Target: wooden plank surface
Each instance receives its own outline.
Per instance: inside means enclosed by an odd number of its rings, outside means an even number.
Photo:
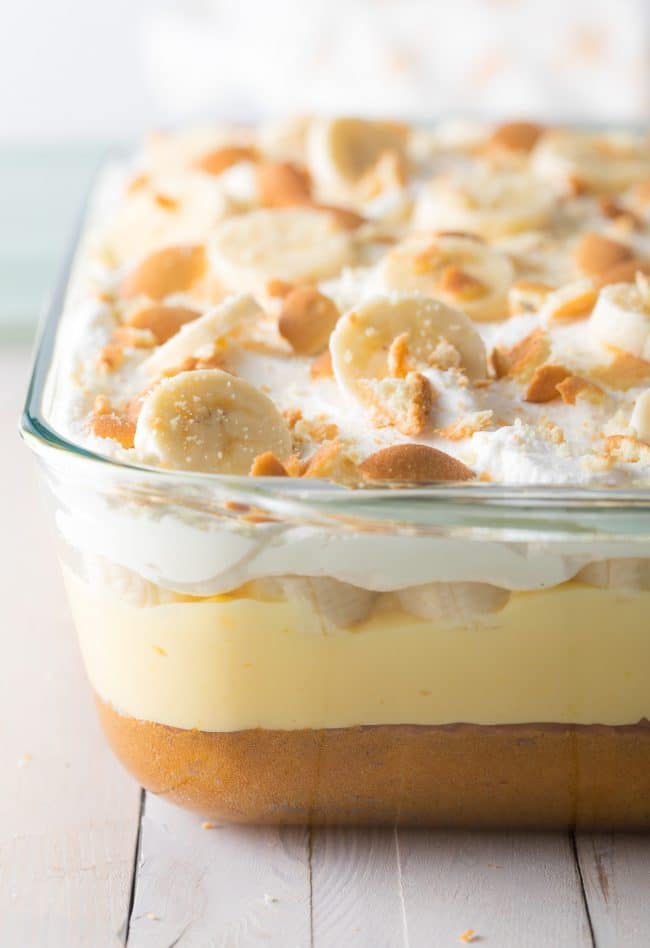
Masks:
[[[2,603],[0,683],[0,739],[5,765],[0,792],[0,945],[4,948],[100,948],[117,943],[116,935],[128,913],[135,840],[139,813],[140,790],[114,760],[100,736],[90,691],[86,683],[58,571],[49,520],[37,489],[33,459],[18,437],[17,424],[25,388],[28,359],[27,351],[0,350],[0,443],[2,447],[0,485],[0,599]]]
[[[399,830],[398,836],[408,948],[458,944],[461,934],[474,930],[474,943],[495,945],[501,948],[560,948],[589,948],[592,943],[569,835],[565,833],[481,832],[453,832],[421,833],[416,830]]]
[[[310,948],[310,883],[308,830],[301,828],[266,828],[204,825],[195,815],[183,812],[171,805],[148,794],[142,824],[135,895],[127,948],[157,948],[178,943],[185,948],[229,948],[264,945],[270,948]]]
[[[575,836],[578,858],[596,941],[597,948],[645,948],[650,945],[650,838],[647,834],[599,833],[594,834],[580,833]]]
[[[313,948],[327,948],[346,945],[373,948],[390,948],[406,944],[395,831],[391,829],[357,829],[328,828],[312,830],[312,888]]]

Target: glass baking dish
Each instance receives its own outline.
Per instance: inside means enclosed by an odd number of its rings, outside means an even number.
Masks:
[[[505,488],[486,483],[350,490],[319,481],[171,472],[107,459],[66,440],[47,422],[55,388],[52,369],[57,334],[77,245],[75,240],[44,322],[22,421],[22,434],[37,456],[55,522],[64,577],[87,671],[107,738],[120,760],[146,788],[210,818],[250,823],[277,823],[650,828],[650,490],[640,489]]]

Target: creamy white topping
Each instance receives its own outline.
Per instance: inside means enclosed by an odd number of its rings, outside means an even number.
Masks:
[[[265,134],[216,129],[154,137],[129,164],[106,170],[95,196],[61,325],[48,409],[53,425],[74,441],[117,460],[148,461],[137,447],[152,443],[144,430],[133,444],[132,425],[140,400],[161,380],[150,366],[164,363],[166,371],[224,370],[259,388],[291,427],[292,451],[304,464],[321,445],[336,441],[354,466],[382,448],[415,442],[436,448],[463,462],[477,477],[503,484],[602,486],[648,484],[650,448],[632,414],[650,379],[646,342],[650,339],[650,308],[646,283],[634,284],[634,268],[622,277],[626,290],[600,289],[610,265],[636,259],[642,267],[650,240],[637,192],[650,168],[650,158],[641,139],[619,140],[567,132],[542,135],[531,156],[485,129],[467,139],[374,123],[334,122],[306,124],[290,153],[265,152]],[[339,535],[314,527],[226,523],[198,527],[178,513],[152,516],[145,508],[115,509],[97,496],[71,498],[60,483],[59,528],[72,546],[100,555],[176,592],[210,596],[266,575],[324,575],[382,592],[427,582],[477,579],[510,589],[534,589],[567,581],[587,563],[610,555],[639,556],[639,549],[533,550],[510,544],[474,544],[471,564],[461,541],[418,537]],[[343,314],[368,306],[377,317],[348,350],[332,353],[336,375],[313,374],[317,348],[306,351],[278,326],[287,289],[272,290],[273,280],[317,287]],[[218,336],[191,349],[171,369],[159,355],[166,344],[137,322],[137,315],[153,305],[215,314]],[[392,344],[375,348],[372,335],[385,325],[386,310],[413,299],[415,293],[458,311],[469,326],[452,339],[420,316],[406,329],[402,371]],[[205,266],[189,277],[155,284],[135,272],[151,253],[184,244],[205,245]],[[252,291],[261,315],[244,329],[223,323],[224,300]],[[205,438],[206,470],[219,473],[224,447],[199,395],[193,395],[211,428],[194,424],[192,437]],[[464,332],[490,357],[479,377],[467,369]],[[586,233],[606,239],[605,258],[583,248]],[[360,214],[365,221],[342,221],[322,205]],[[141,413],[138,426],[162,423],[151,411]],[[471,235],[441,239],[438,230],[469,230]],[[408,402],[423,385],[431,396],[420,404]],[[169,425],[184,428],[170,407]],[[247,421],[240,437],[254,437]],[[258,454],[268,449],[261,432]],[[313,178],[307,185],[301,162]]]

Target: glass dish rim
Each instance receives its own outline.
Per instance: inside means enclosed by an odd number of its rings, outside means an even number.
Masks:
[[[110,149],[98,164],[81,201],[56,280],[42,310],[33,350],[32,368],[19,427],[21,436],[36,454],[67,456],[81,463],[122,472],[125,476],[146,477],[149,484],[156,484],[160,489],[179,484],[207,490],[217,487],[234,491],[239,499],[249,499],[252,504],[288,503],[295,514],[336,513],[363,519],[377,514],[377,504],[384,502],[393,511],[414,503],[457,509],[463,526],[471,526],[466,517],[473,511],[481,514],[480,521],[489,510],[495,519],[492,525],[496,530],[509,524],[498,515],[506,510],[516,518],[516,511],[533,516],[560,510],[565,514],[592,514],[605,509],[609,516],[648,516],[650,533],[650,487],[573,487],[562,485],[506,485],[487,482],[455,483],[434,483],[420,486],[380,487],[370,485],[349,489],[328,481],[215,474],[201,472],[168,470],[113,458],[93,451],[62,436],[48,422],[43,411],[43,399],[74,265],[86,226],[89,208],[99,178],[111,161],[129,154],[128,148]],[[634,131],[634,124],[612,123],[605,126],[616,131]],[[558,124],[597,129],[600,123],[563,123]]]

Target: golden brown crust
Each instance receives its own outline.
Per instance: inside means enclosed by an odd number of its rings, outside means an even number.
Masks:
[[[567,298],[557,302],[549,312],[549,318],[553,320],[564,321],[579,319],[586,317],[591,313],[597,301],[598,294],[596,289],[592,285],[584,288],[576,288],[576,292]]]
[[[548,356],[550,352],[550,343],[547,335],[542,329],[537,329],[509,349],[498,347],[492,351],[490,359],[496,377],[501,378],[506,376],[516,378],[523,381],[531,377],[535,370]]]
[[[650,261],[637,259],[633,259],[628,261],[622,262],[602,272],[594,278],[595,288],[598,290],[604,287],[615,283],[634,282],[637,271],[650,276]]]
[[[589,380],[578,376],[568,376],[556,385],[557,390],[565,404],[575,405],[578,400],[583,398],[588,401],[595,404],[601,402],[605,394],[601,388]]]
[[[482,297],[486,294],[487,288],[482,282],[458,266],[448,265],[443,269],[436,287],[442,292],[452,295],[460,300],[469,302]]]
[[[259,455],[255,458],[250,471],[250,476],[256,477],[263,476],[287,476],[287,472],[284,466],[270,450]]]
[[[161,345],[177,333],[183,325],[194,320],[200,316],[199,312],[188,307],[159,304],[154,304],[137,310],[127,321],[127,326],[142,330],[149,330],[154,337],[157,345]]]
[[[616,390],[625,391],[650,380],[650,362],[621,350],[614,350],[614,357],[610,363],[595,367],[589,373],[591,377]]]
[[[333,440],[317,450],[309,460],[305,468],[303,477],[331,479],[344,483],[350,483],[358,481],[359,477],[356,465],[346,454],[343,444],[337,440]]]
[[[275,162],[265,161],[256,166],[256,182],[261,206],[271,208],[285,207],[305,204],[310,200],[311,190],[311,181],[307,171],[290,162]]]
[[[385,824],[490,827],[507,826],[542,828],[567,826],[640,829],[650,827],[650,728],[647,723],[626,727],[533,724],[488,726],[465,724],[442,726],[391,725],[323,730],[249,730],[221,733],[184,730],[122,716],[100,700],[100,716],[108,740],[123,763],[146,788],[209,819],[246,823],[305,824]]]
[[[462,481],[471,479],[475,476],[472,471],[459,461],[446,453],[425,445],[413,443],[389,446],[371,455],[358,467],[365,479],[378,481],[389,480],[408,483],[446,481]]]
[[[547,363],[536,369],[529,383],[526,393],[525,400],[532,403],[545,403],[560,397],[557,386],[570,376],[570,372],[562,366]]]
[[[292,290],[284,297],[278,323],[279,332],[290,344],[295,353],[303,355],[316,355],[328,346],[329,338],[339,318],[339,312],[334,302],[328,297],[313,287],[300,287]]]
[[[287,296],[294,287],[294,284],[284,280],[275,278],[269,281],[266,286],[266,293],[272,298],[283,298]]]
[[[135,432],[135,419],[129,411],[124,412],[114,410],[107,399],[103,396],[98,396],[95,402],[94,408],[90,423],[93,432],[97,437],[108,438],[116,441],[124,448],[133,448]]]
[[[635,255],[633,250],[628,246],[594,232],[588,232],[582,237],[575,250],[575,258],[577,266],[585,275],[596,276],[626,261],[633,259]]]
[[[123,280],[120,289],[121,297],[128,298],[142,295],[158,301],[174,293],[188,291],[203,275],[206,268],[206,257],[203,245],[182,245],[166,247],[145,257]]]
[[[488,141],[488,147],[492,147],[526,153],[531,151],[545,130],[539,124],[529,121],[511,121],[500,125],[493,131]]]

